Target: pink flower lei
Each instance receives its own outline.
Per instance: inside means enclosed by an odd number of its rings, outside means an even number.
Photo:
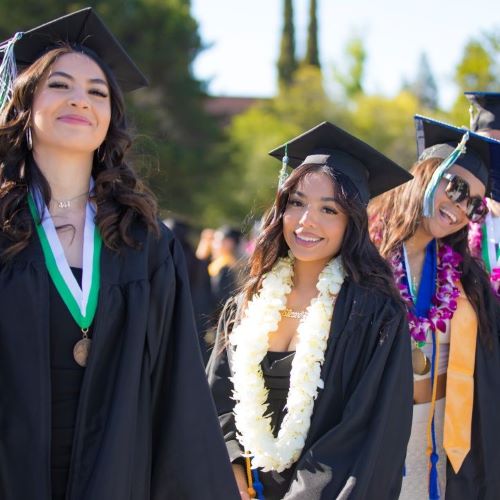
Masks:
[[[477,258],[482,259],[482,223],[474,223],[470,222],[469,225],[469,230],[468,237],[469,247],[472,255]],[[490,283],[494,293],[495,293],[496,297],[500,298],[500,267],[494,267],[490,274]]]
[[[407,315],[409,323],[410,335],[417,342],[425,342],[428,329],[433,332],[437,331],[446,332],[446,321],[452,318],[457,306],[457,302],[460,292],[455,283],[460,280],[461,271],[457,268],[463,258],[449,246],[441,243],[438,250],[437,277],[437,284],[436,291],[432,299],[432,304],[427,317],[419,317],[414,312],[414,303],[409,289],[401,254],[401,250],[393,254],[390,261],[397,286],[403,299],[407,305]]]

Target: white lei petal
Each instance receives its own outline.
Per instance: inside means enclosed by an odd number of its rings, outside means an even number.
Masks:
[[[319,390],[324,387],[321,374],[335,301],[344,280],[345,274],[340,258],[332,259],[320,274],[317,285],[319,295],[311,301],[305,318],[300,321],[297,331],[298,339],[290,376],[290,386],[286,403],[287,413],[280,428],[277,438],[273,436],[270,417],[263,416],[267,410],[266,402],[268,395],[260,365],[269,348],[269,333],[277,330],[282,311],[286,306],[286,298],[292,289],[293,263],[291,258],[287,257],[278,260],[272,270],[264,277],[261,288],[249,302],[242,321],[232,332],[230,342],[234,349],[232,360],[235,407],[234,412],[239,441],[252,457],[252,467],[280,472],[290,467],[299,458],[308,432],[315,399]]]

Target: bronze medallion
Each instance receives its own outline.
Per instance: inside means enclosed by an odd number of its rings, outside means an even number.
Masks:
[[[431,366],[430,360],[424,353],[421,349],[415,347],[412,350],[412,361],[413,371],[415,374],[422,375],[429,373]]]
[[[84,367],[87,365],[87,361],[89,354],[91,346],[91,339],[87,338],[83,338],[77,342],[74,346],[73,352],[74,358],[76,362],[79,366]]]

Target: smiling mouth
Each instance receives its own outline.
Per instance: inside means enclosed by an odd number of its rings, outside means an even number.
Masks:
[[[441,216],[449,221],[450,224],[456,224],[458,219],[457,218],[453,213],[446,209],[441,207],[439,210]]]
[[[323,240],[323,238],[311,236],[300,235],[296,233],[294,233],[296,239],[300,244],[307,245],[313,245]]]
[[[90,121],[86,118],[74,115],[66,115],[59,117],[59,120],[64,122],[67,123],[83,125],[91,125]]]

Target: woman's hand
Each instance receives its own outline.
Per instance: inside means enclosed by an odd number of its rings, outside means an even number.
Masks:
[[[205,228],[207,229],[203,229],[200,235],[200,239],[196,251],[196,257],[201,260],[207,260],[211,258],[212,252],[212,246],[214,235],[214,230],[210,228]]]
[[[244,468],[238,464],[232,464],[232,466],[239,492],[241,496],[241,500],[251,500],[248,491],[248,485]]]

